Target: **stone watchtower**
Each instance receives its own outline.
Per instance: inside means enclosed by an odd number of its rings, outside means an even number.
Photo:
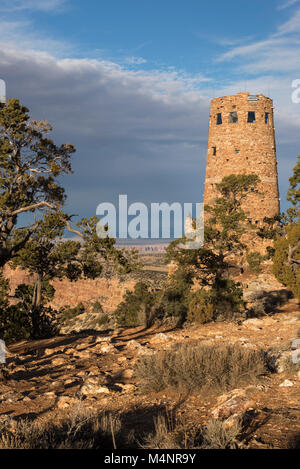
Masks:
[[[273,109],[273,100],[261,94],[253,95],[246,93],[238,93],[237,95],[216,98],[211,101],[209,125],[209,133],[204,198],[204,204],[212,204],[214,199],[218,196],[216,189],[216,184],[221,182],[222,178],[231,174],[257,174],[261,181],[257,189],[264,194],[249,193],[245,201],[243,208],[251,222],[260,225],[264,217],[272,217],[280,213],[279,199],[275,136]]]

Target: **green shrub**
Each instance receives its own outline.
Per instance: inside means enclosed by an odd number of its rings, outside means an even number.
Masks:
[[[98,301],[97,301],[93,304],[92,311],[94,313],[104,313],[103,308],[100,302]]]
[[[68,305],[65,306],[60,309],[59,314],[59,320],[60,324],[63,324],[68,321],[72,319],[85,312],[85,307],[82,302],[80,302],[74,307],[73,308]]]
[[[133,291],[127,290],[124,296],[124,300],[119,304],[114,313],[116,317],[118,324],[122,326],[131,326],[146,325],[152,306],[153,307],[155,300],[155,294],[149,291],[149,287],[145,283],[141,282],[137,282],[135,286]]]
[[[215,307],[211,300],[211,296],[208,291],[201,290],[192,293],[190,297],[189,308],[187,316],[187,320],[192,323],[196,322],[201,324],[209,322],[213,320]]]
[[[189,307],[187,316],[187,320],[191,322],[205,323],[211,321],[232,320],[237,312],[239,312],[244,304],[243,299],[243,292],[239,284],[229,279],[220,279],[208,290],[199,290],[191,293],[189,299]]]
[[[298,245],[300,237],[300,222],[296,223],[290,223],[286,228],[286,235],[278,238],[274,242],[274,247],[275,251],[274,254],[272,270],[276,278],[284,285],[290,288],[296,298],[300,299],[300,272],[299,265],[295,263],[291,263],[289,260],[289,253],[290,249],[293,249],[293,258],[299,261],[300,249]]]
[[[31,319],[27,311],[23,307],[21,303],[9,306],[6,310],[1,310],[0,315],[1,328],[0,335],[3,340],[7,343],[13,343],[21,340],[25,340],[30,338],[32,331],[32,326]]]
[[[138,359],[135,370],[136,377],[140,380],[142,388],[156,392],[169,388],[179,391],[195,391],[211,389],[223,391],[254,381],[260,375],[264,374],[268,371],[264,351],[251,350],[238,345],[196,345],[180,344],[176,347],[165,351],[156,352],[152,355],[144,356]]]
[[[15,298],[21,301],[15,304],[9,304],[8,298],[9,296],[9,281],[0,276],[0,336],[8,343],[12,343],[21,340],[29,339],[33,333],[32,315],[31,306],[33,287],[29,285],[22,284],[17,287],[15,291]],[[46,338],[55,335],[58,331],[56,319],[56,313],[53,309],[42,304],[39,311],[38,320],[36,326],[39,334],[39,338]]]
[[[97,321],[98,326],[100,326],[108,324],[110,320],[110,318],[108,314],[103,314]]]
[[[258,252],[253,252],[249,254],[248,254],[246,260],[247,258],[247,260],[250,270],[257,274],[261,272],[261,264],[264,259],[264,257]]]

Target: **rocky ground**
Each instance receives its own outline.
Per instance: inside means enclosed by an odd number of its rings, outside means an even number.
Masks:
[[[128,430],[136,440],[141,439],[144,432],[153,430],[153,418],[166,410],[175,412],[186,422],[195,422],[204,426],[211,418],[227,419],[234,415],[248,413],[251,421],[243,438],[243,445],[247,448],[284,448],[300,446],[300,373],[292,367],[287,369],[284,364],[293,352],[292,345],[300,326],[299,308],[295,300],[291,300],[273,314],[236,323],[213,323],[188,327],[178,330],[160,326],[146,330],[141,327],[103,331],[86,331],[39,341],[19,343],[9,347],[8,365],[10,377],[6,383],[0,382],[0,420],[10,418],[12,423],[20,418],[37,419],[41,421],[57,420],[73,412],[76,405],[97,411],[106,410],[122,414]],[[270,363],[273,373],[260,379],[256,384],[221,395],[211,393],[207,395],[200,394],[180,395],[175,392],[142,393],[134,372],[135,362],[140,356],[170,347],[176,343],[188,343],[208,344],[237,343],[245,347],[269,349]]]

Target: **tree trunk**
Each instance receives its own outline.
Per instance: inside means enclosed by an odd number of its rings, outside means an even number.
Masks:
[[[42,274],[38,273],[37,276],[36,281],[34,287],[32,302],[32,324],[33,330],[32,332],[33,338],[39,338],[40,332],[40,313],[42,294],[41,296],[42,290]]]

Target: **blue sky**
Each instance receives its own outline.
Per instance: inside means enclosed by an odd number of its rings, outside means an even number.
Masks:
[[[260,92],[274,98],[280,188],[283,205],[290,175],[299,153],[300,104],[291,102],[291,82],[300,77],[300,0],[205,1],[195,0],[109,0],[0,0],[0,77],[6,81],[8,97],[17,97],[30,108],[33,119],[45,118],[54,125],[54,138],[59,143],[70,141],[78,148],[73,162],[74,174],[63,181],[67,188],[69,211],[84,216],[94,215],[99,202],[115,202],[119,194],[128,194],[129,201],[154,202],[197,202],[202,201],[208,126],[209,102],[211,98],[247,90],[253,93]]]

